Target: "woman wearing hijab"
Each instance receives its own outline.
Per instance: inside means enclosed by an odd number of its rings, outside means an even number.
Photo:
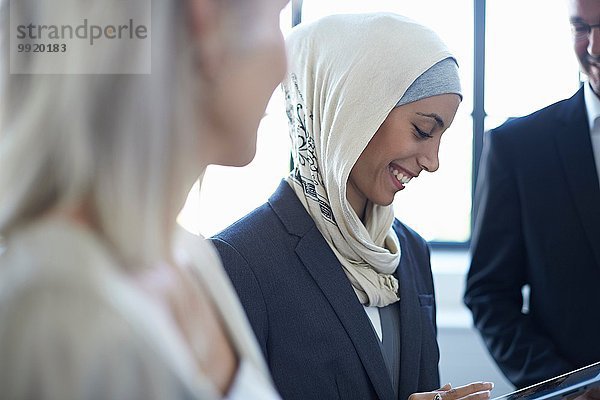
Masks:
[[[1,0],[0,5],[3,56],[0,149],[0,319],[0,397],[4,400],[166,400],[191,399],[265,400],[278,399],[259,347],[214,248],[206,241],[177,229],[175,220],[190,188],[208,164],[243,165],[253,158],[257,128],[270,95],[285,73],[285,51],[278,18],[286,0],[79,1]],[[48,33],[33,24],[60,21],[79,23],[84,19],[90,25],[134,20],[143,37],[118,39],[110,25],[104,31],[112,40],[97,39],[93,47],[74,38],[65,51],[48,54],[11,52],[17,23],[31,24],[34,35]],[[230,107],[242,110],[231,119]]]
[[[438,150],[442,133],[450,126],[461,100],[457,63],[435,32],[407,19],[393,14],[334,15],[297,28],[288,38],[289,70],[283,85],[293,145],[294,169],[264,205],[212,238],[245,308],[277,386],[284,399],[408,399],[426,399],[489,398],[490,383],[479,383],[453,389],[448,385],[439,389],[439,354],[436,338],[434,291],[427,243],[416,233],[393,217],[392,198],[423,171],[434,172],[438,167]]]

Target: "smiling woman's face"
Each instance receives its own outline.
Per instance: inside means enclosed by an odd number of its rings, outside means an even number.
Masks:
[[[460,102],[460,97],[455,94],[444,94],[426,98],[394,108],[377,131],[353,167],[349,176],[346,194],[349,202],[359,217],[362,218],[367,200],[379,205],[388,205],[392,203],[395,193],[403,189],[408,182],[423,170],[431,172],[437,170],[439,165],[438,154],[441,136],[452,123]]]

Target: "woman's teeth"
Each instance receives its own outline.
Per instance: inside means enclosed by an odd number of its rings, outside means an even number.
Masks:
[[[390,172],[395,176],[397,180],[401,182],[402,184],[406,184],[413,178],[409,176],[402,173],[395,169],[391,168],[390,167]]]

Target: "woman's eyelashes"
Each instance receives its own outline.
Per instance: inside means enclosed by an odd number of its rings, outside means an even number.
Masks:
[[[426,139],[434,137],[429,133],[420,129],[417,125],[413,124],[413,127],[416,133],[414,134],[418,137],[422,139]]]

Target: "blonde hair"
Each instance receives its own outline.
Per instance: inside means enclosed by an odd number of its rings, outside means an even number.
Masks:
[[[151,75],[8,75],[8,0],[2,2],[3,35],[2,118],[0,137],[0,235],[10,236],[11,231],[55,211],[66,211],[83,207],[92,214],[94,226],[127,269],[147,267],[161,257],[168,257],[175,218],[194,179],[201,174],[200,140],[193,110],[198,104],[198,86],[189,84],[200,79],[194,75],[193,50],[186,23],[186,15],[183,1],[152,0]],[[37,7],[37,0],[18,0],[10,3],[12,15],[28,16],[30,12],[50,20],[58,14],[71,13],[75,15],[83,10],[93,16],[95,12],[112,15],[115,19],[134,10],[127,10],[134,2],[118,1],[105,8],[99,1],[76,1],[77,9],[61,7],[61,0],[52,1],[52,7]],[[126,62],[141,63],[143,54],[130,54],[124,58],[120,46],[111,46],[109,51],[103,51],[87,59],[61,58],[65,71],[69,62],[110,64]],[[29,62],[36,63],[35,57],[31,56]]]

